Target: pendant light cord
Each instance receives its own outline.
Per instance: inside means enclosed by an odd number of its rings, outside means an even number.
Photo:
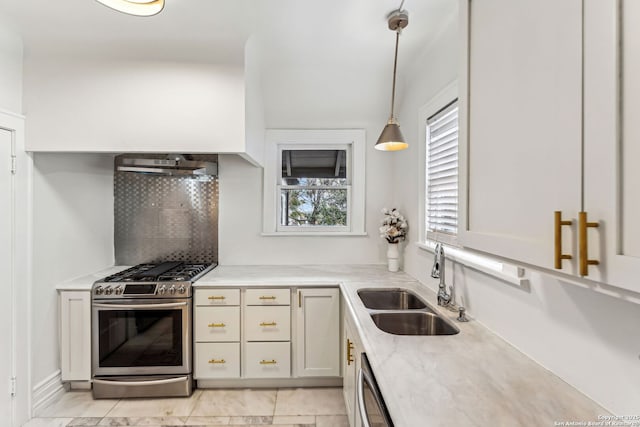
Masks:
[[[394,56],[393,79],[392,87],[391,108],[391,114],[390,119],[394,119],[394,105],[395,101],[396,83],[397,62],[398,52],[398,48],[400,32],[398,28],[396,31],[396,35],[395,52]]]

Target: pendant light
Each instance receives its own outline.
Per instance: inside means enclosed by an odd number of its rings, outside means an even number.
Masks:
[[[375,148],[384,151],[396,151],[406,149],[408,146],[401,132],[400,127],[394,115],[397,62],[399,37],[401,32],[408,24],[408,12],[400,9],[389,14],[388,21],[388,28],[396,33],[395,52],[394,57],[393,78],[391,104],[391,113],[388,121],[376,143]]]
[[[164,0],[97,0],[98,2],[115,10],[128,14],[138,16],[152,16],[157,14],[163,10],[164,6]]]

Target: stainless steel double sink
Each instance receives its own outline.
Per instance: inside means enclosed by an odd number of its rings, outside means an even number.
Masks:
[[[459,329],[447,319],[441,316],[427,303],[411,291],[399,288],[369,288],[357,290],[358,296],[368,310],[375,325],[381,330],[388,333],[398,335],[454,335],[459,333]]]

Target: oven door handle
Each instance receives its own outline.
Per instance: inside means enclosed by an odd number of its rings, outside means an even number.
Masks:
[[[356,391],[357,397],[357,404],[360,414],[362,425],[364,427],[371,427],[365,407],[364,394],[364,382],[366,381],[364,372],[361,368],[358,372],[357,385]]]
[[[93,307],[102,308],[127,309],[139,309],[143,310],[147,309],[149,310],[161,308],[174,308],[186,306],[188,302],[178,302],[176,303],[165,303],[137,304],[121,304],[99,303],[93,303]]]
[[[97,379],[93,379],[93,382],[98,384],[109,385],[135,386],[145,386],[156,385],[169,384],[181,382],[188,380],[188,376],[183,376],[179,377],[166,379],[155,380],[141,381],[119,381]]]

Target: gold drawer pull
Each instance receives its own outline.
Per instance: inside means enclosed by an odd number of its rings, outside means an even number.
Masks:
[[[572,255],[562,253],[562,226],[572,226],[572,220],[562,220],[561,215],[561,211],[554,211],[554,233],[555,237],[554,244],[554,269],[562,269],[562,260],[572,260]]]
[[[578,212],[579,244],[579,274],[582,276],[588,276],[588,265],[599,265],[599,261],[590,259],[588,257],[588,240],[587,229],[600,227],[598,222],[587,222],[587,212]]]
[[[212,359],[207,362],[210,364],[224,364],[227,362],[223,359],[218,360],[216,359]]]
[[[259,299],[262,300],[274,300],[277,298],[274,296],[260,296]]]
[[[265,327],[270,326],[275,326],[278,324],[274,321],[272,322],[261,322],[260,325],[261,326]]]
[[[224,327],[227,325],[224,323],[212,323],[208,324],[208,327],[212,328],[217,327]]]
[[[354,362],[354,357],[353,359],[352,351],[354,348],[353,342],[351,342],[348,338],[347,341],[347,365],[349,365]]]
[[[277,364],[276,360],[262,360],[261,359],[260,364],[265,365]]]
[[[227,298],[224,296],[209,296],[208,299],[211,300],[223,300]]]

